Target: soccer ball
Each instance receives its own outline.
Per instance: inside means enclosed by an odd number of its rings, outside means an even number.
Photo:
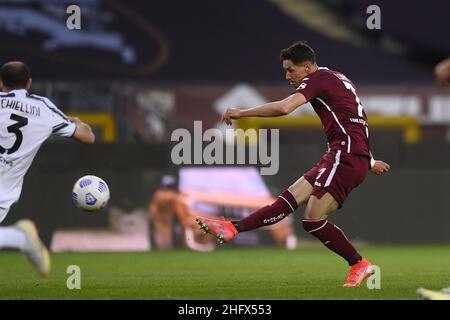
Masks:
[[[72,198],[74,203],[77,207],[89,212],[98,211],[104,208],[107,204],[109,200],[110,196],[110,192],[108,186],[104,180],[96,176],[90,175],[86,175],[77,180],[73,187],[72,194]]]

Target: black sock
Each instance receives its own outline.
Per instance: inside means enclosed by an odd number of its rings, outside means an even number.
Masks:
[[[354,266],[353,265],[358,263],[362,260],[362,256],[361,256],[357,253],[349,263],[350,266]]]
[[[240,221],[233,221],[232,223],[238,232],[241,232],[240,223]]]

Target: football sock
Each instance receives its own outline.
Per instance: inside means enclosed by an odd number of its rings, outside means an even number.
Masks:
[[[280,221],[296,210],[299,207],[295,198],[289,190],[285,190],[278,198],[275,202],[256,211],[250,215],[239,221],[232,222],[239,232],[252,230],[263,226],[270,225],[276,223]]]
[[[362,258],[353,246],[349,241],[344,234],[341,229],[325,219],[321,219],[319,220],[303,220],[303,228],[308,232],[313,235],[317,238],[328,248],[336,253],[342,257],[351,265],[358,263]]]
[[[14,227],[0,227],[0,248],[10,248],[22,250],[26,247],[26,237],[24,233],[20,230]]]

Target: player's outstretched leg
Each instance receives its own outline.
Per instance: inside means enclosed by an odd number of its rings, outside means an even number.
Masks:
[[[209,233],[216,237],[220,243],[223,243],[229,241],[239,232],[247,231],[274,224],[284,219],[298,208],[297,201],[290,190],[286,190],[278,196],[276,201],[269,205],[261,208],[250,215],[239,221],[231,221],[211,219],[202,217],[196,217],[196,222],[205,233]]]
[[[195,220],[202,230],[206,233],[208,233],[217,238],[217,240],[221,243],[227,242],[231,240],[238,232],[236,228],[231,221],[214,219],[206,218],[207,217],[196,216]]]
[[[36,226],[31,220],[25,219],[24,220],[20,220],[13,226],[17,229],[24,233],[26,239],[25,244],[22,249],[22,251],[26,257],[30,262],[37,270],[40,274],[44,276],[50,273],[51,267],[50,255],[47,249],[38,236],[38,232]]]

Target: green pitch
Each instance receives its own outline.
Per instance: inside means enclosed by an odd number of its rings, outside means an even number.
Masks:
[[[359,248],[361,253],[381,268],[381,289],[369,290],[365,284],[358,288],[341,288],[348,268],[344,260],[321,247],[303,248],[293,251],[267,248],[249,249],[240,249],[230,248],[225,245],[211,253],[202,253],[185,250],[155,251],[144,253],[64,253],[52,255],[53,270],[50,276],[44,279],[39,277],[21,254],[14,252],[0,251],[0,299],[284,299],[419,299],[415,289],[421,286],[432,289],[440,289],[450,285],[450,246],[369,246]],[[69,276],[66,272],[68,265],[78,265],[81,270],[81,290],[68,290],[66,284]]]

